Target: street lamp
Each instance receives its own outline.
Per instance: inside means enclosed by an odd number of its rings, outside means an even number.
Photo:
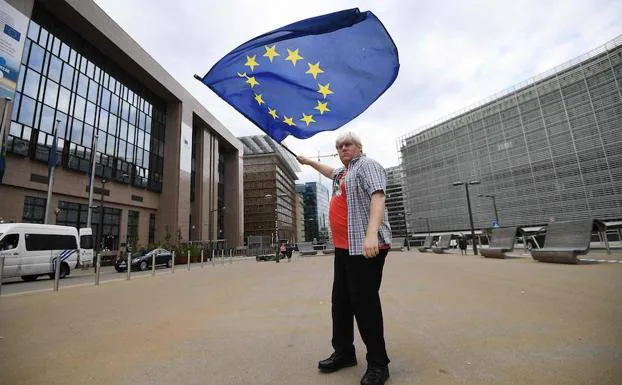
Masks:
[[[277,194],[276,196],[271,194],[265,194],[264,197],[266,199],[270,199],[274,197],[275,207],[274,211],[275,213],[275,257],[277,264],[279,261],[279,246],[280,241],[279,237],[278,216],[278,197],[288,197],[288,194],[280,193],[282,194]]]
[[[478,197],[483,197],[492,198],[493,206],[495,217],[496,222],[499,227],[500,225],[499,218],[497,210],[496,201],[496,197],[495,195],[479,194],[478,193]]]
[[[100,243],[100,247],[99,251],[103,250],[104,246],[104,232],[103,228],[104,220],[104,202],[105,184],[108,182],[106,178],[102,177],[101,182],[102,188],[100,196],[100,214],[99,233],[100,237],[99,238]]]
[[[457,186],[464,185],[465,187],[467,203],[469,218],[472,238],[474,255],[478,255],[477,249],[473,222],[471,206],[470,201],[469,190],[468,185],[476,185],[481,183],[478,181],[470,181],[468,182],[458,181],[452,183],[453,186]]]

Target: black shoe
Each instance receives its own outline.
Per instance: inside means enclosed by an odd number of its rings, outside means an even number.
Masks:
[[[373,366],[369,366],[365,374],[361,380],[360,385],[383,385],[389,377],[389,371],[387,366],[381,367]]]
[[[356,355],[341,355],[334,353],[328,358],[324,360],[318,362],[318,368],[321,372],[325,373],[329,373],[334,372],[340,369],[357,365]]]

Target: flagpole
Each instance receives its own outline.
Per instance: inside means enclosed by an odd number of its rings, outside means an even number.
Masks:
[[[45,213],[44,224],[48,224],[49,216],[49,211],[52,195],[52,190],[54,175],[55,168],[55,164],[50,167],[49,173],[48,188],[47,196]],[[54,137],[52,147],[50,151],[57,151],[57,140],[56,140],[58,133],[58,127],[61,120],[56,120],[56,127],[54,131]],[[50,157],[53,155],[50,153]]]
[[[87,216],[87,222],[86,227],[91,228],[92,214],[93,196],[95,171],[96,159],[96,155],[98,140],[98,134],[96,133],[94,137],[94,141],[91,156],[92,161],[89,185],[89,196]]]
[[[281,143],[275,140],[275,142],[276,142],[280,145],[287,151],[295,157],[297,158],[297,154],[296,154],[291,150],[287,147]],[[196,74],[194,74],[194,78],[202,83],[203,83],[203,78],[200,76]]]

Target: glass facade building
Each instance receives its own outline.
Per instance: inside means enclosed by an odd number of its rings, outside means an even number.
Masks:
[[[317,182],[306,182],[308,183],[296,185],[296,191],[303,197],[304,207],[304,217],[305,241],[310,242],[315,240],[319,242],[328,242],[332,237],[330,230],[329,215],[329,204],[330,196],[328,188],[321,183]]]
[[[400,138],[398,144],[405,177],[404,189],[407,210],[415,217],[428,218],[432,232],[469,229],[465,189],[461,186],[453,187],[454,182],[480,181],[480,185],[471,185],[469,190],[476,229],[490,227],[495,216],[491,199],[480,195],[494,195],[501,225],[538,225],[550,222],[583,218],[622,219],[622,35],[599,48],[489,99],[442,122],[425,127],[421,132]],[[412,221],[413,232],[426,232],[426,222]]]
[[[134,82],[109,59],[105,58],[80,37],[63,27],[60,22],[41,8],[35,8],[29,26],[22,57],[22,64],[14,100],[7,151],[47,163],[54,131],[58,128],[58,163],[66,169],[90,173],[91,155],[97,135],[96,162],[96,175],[141,188],[161,191],[163,176],[165,106],[163,102]]]
[[[0,107],[10,106],[11,115],[6,124],[6,164],[0,185],[0,217],[7,221],[44,222],[80,227],[88,226],[89,211],[96,246],[116,250],[132,245],[161,244],[227,238],[229,246],[241,245],[243,238],[241,143],[158,63],[138,45],[92,0],[70,1],[25,1],[10,1],[4,5],[24,26],[19,37],[24,42],[16,88],[11,101],[0,99]],[[47,165],[52,152],[56,152],[56,164],[50,202],[45,194],[48,186]],[[93,196],[89,194],[90,175],[94,164]],[[52,148],[55,132],[58,137],[56,148]]]
[[[402,184],[403,178],[401,167],[398,166],[394,167],[386,168],[387,176],[387,184],[385,198],[385,206],[387,210],[389,222],[393,238],[394,237],[406,237],[408,228],[407,215],[409,215],[404,206],[403,192],[403,188]]]

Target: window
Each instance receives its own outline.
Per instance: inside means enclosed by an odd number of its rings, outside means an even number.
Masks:
[[[0,242],[0,251],[12,250],[16,248],[17,248],[19,241],[19,234],[7,234]]]
[[[45,215],[46,198],[41,198],[26,196],[24,202],[22,222],[27,223],[43,223]]]
[[[80,238],[80,248],[83,249],[93,249],[93,236],[91,235],[82,235]]]
[[[133,246],[132,248],[133,250],[138,242],[138,234],[139,212],[137,211],[129,210],[128,213],[127,237],[127,243]]]
[[[153,213],[150,214],[149,225],[149,238],[148,243],[151,244],[155,243],[155,239],[156,221],[156,215]]]
[[[76,236],[66,235],[44,234],[26,234],[25,237],[26,250],[30,251],[49,250],[77,249]]]

